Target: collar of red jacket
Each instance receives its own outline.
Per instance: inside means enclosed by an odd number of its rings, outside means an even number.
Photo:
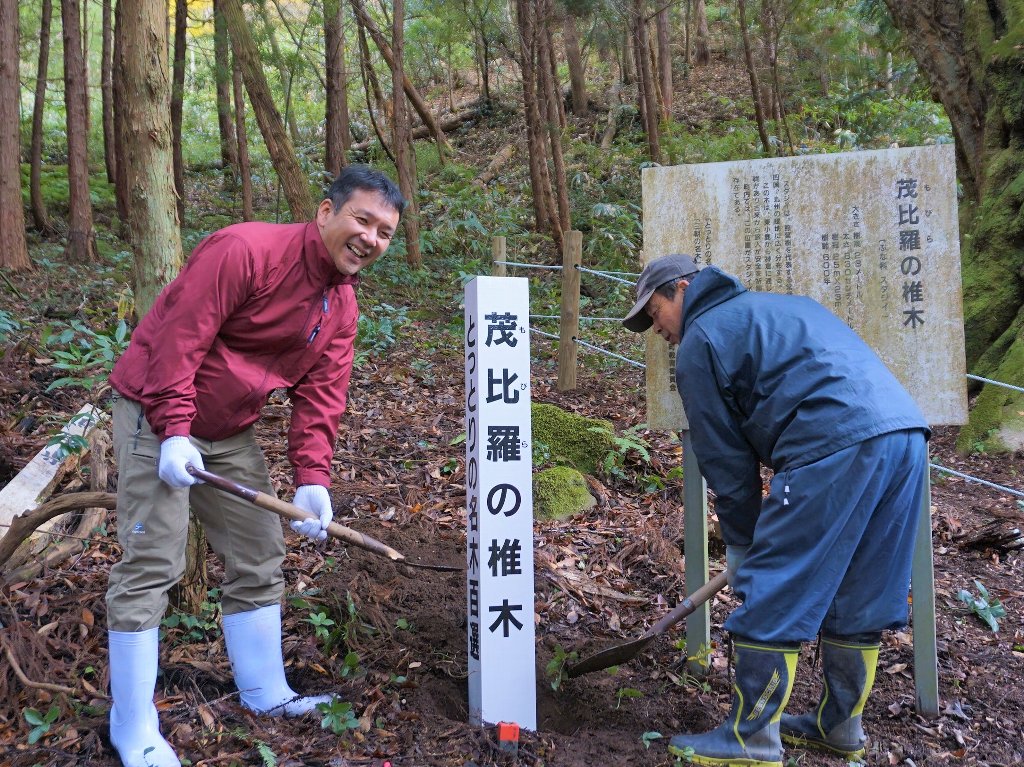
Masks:
[[[322,279],[327,285],[332,286],[343,284],[351,284],[355,289],[359,283],[359,276],[343,275],[337,269],[321,237],[317,224],[314,220],[307,223],[304,238],[304,259],[310,272],[315,278]]]

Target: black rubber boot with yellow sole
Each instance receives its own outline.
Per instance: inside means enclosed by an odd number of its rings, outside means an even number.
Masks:
[[[689,758],[695,764],[722,767],[782,767],[783,750],[779,729],[780,718],[791,693],[800,645],[761,644],[737,637],[734,643],[735,673],[732,706],[729,718],[715,730],[700,735],[681,734],[671,738],[670,745],[681,750],[692,749]]]
[[[852,760],[865,754],[866,738],[862,725],[862,713],[874,681],[880,645],[880,634],[867,634],[854,637],[822,636],[821,653],[824,684],[820,701],[816,708],[799,716],[783,715],[780,726],[783,741],[789,745],[828,751]]]

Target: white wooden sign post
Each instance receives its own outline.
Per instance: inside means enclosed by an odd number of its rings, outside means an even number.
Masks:
[[[467,563],[468,698],[470,724],[479,725],[509,721],[529,730],[536,730],[536,719],[532,467],[528,282],[525,278],[477,277],[466,286],[465,300]]]
[[[750,290],[808,295],[832,310],[868,342],[913,396],[930,424],[962,424],[966,421],[967,403],[954,148],[947,145],[645,169],[643,176],[644,252],[647,260],[671,253],[690,253],[699,265],[714,264],[739,277]],[[684,430],[688,588],[698,588],[706,578],[706,495],[686,438],[687,425],[674,379],[674,352],[662,339],[650,333],[647,354],[648,421],[652,427]],[[918,707],[922,713],[938,714],[930,513],[926,491],[913,567],[913,616]],[[690,618],[687,650],[692,656],[709,635],[705,606],[704,619]]]

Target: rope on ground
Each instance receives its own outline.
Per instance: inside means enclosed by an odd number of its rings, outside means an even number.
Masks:
[[[637,362],[626,357],[586,342],[574,337],[573,340],[577,345],[585,347],[605,355],[618,359],[631,365],[642,369],[646,369],[646,365],[642,363]]]
[[[1024,492],[1003,486],[978,478],[950,469],[943,467],[940,465],[929,463],[929,467],[937,471],[959,477],[972,482],[988,486],[1015,496],[1019,498],[1024,498]]]
[[[1024,388],[994,380],[970,374],[967,374],[966,378],[974,380],[1007,388],[1020,392],[1024,392]]]
[[[494,264],[516,267],[549,270],[562,270],[562,265],[539,265],[523,263],[503,261],[493,261]]]
[[[610,273],[594,270],[577,265],[576,268],[581,272],[594,275],[599,276],[605,279],[617,282],[631,286],[635,286],[635,281],[628,280],[613,276]]]

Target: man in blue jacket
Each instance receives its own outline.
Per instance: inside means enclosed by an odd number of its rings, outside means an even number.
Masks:
[[[782,742],[820,748],[852,758],[866,750],[861,715],[873,683],[882,631],[905,625],[915,531],[927,461],[928,424],[910,396],[870,348],[842,321],[811,298],[748,291],[736,278],[711,265],[700,270],[689,256],[671,254],[652,261],[644,268],[637,285],[637,302],[622,323],[638,333],[652,328],[670,344],[678,344],[676,376],[700,469],[712,488],[726,550],[732,588],[743,602],[724,623],[734,639],[736,669],[732,710],[726,723],[706,734],[674,736],[672,746],[694,749],[694,763],[709,765],[737,764],[782,767]],[[824,686],[818,706],[802,716],[784,715],[801,644],[821,633]],[[768,496],[762,497],[761,464],[774,471]]]

